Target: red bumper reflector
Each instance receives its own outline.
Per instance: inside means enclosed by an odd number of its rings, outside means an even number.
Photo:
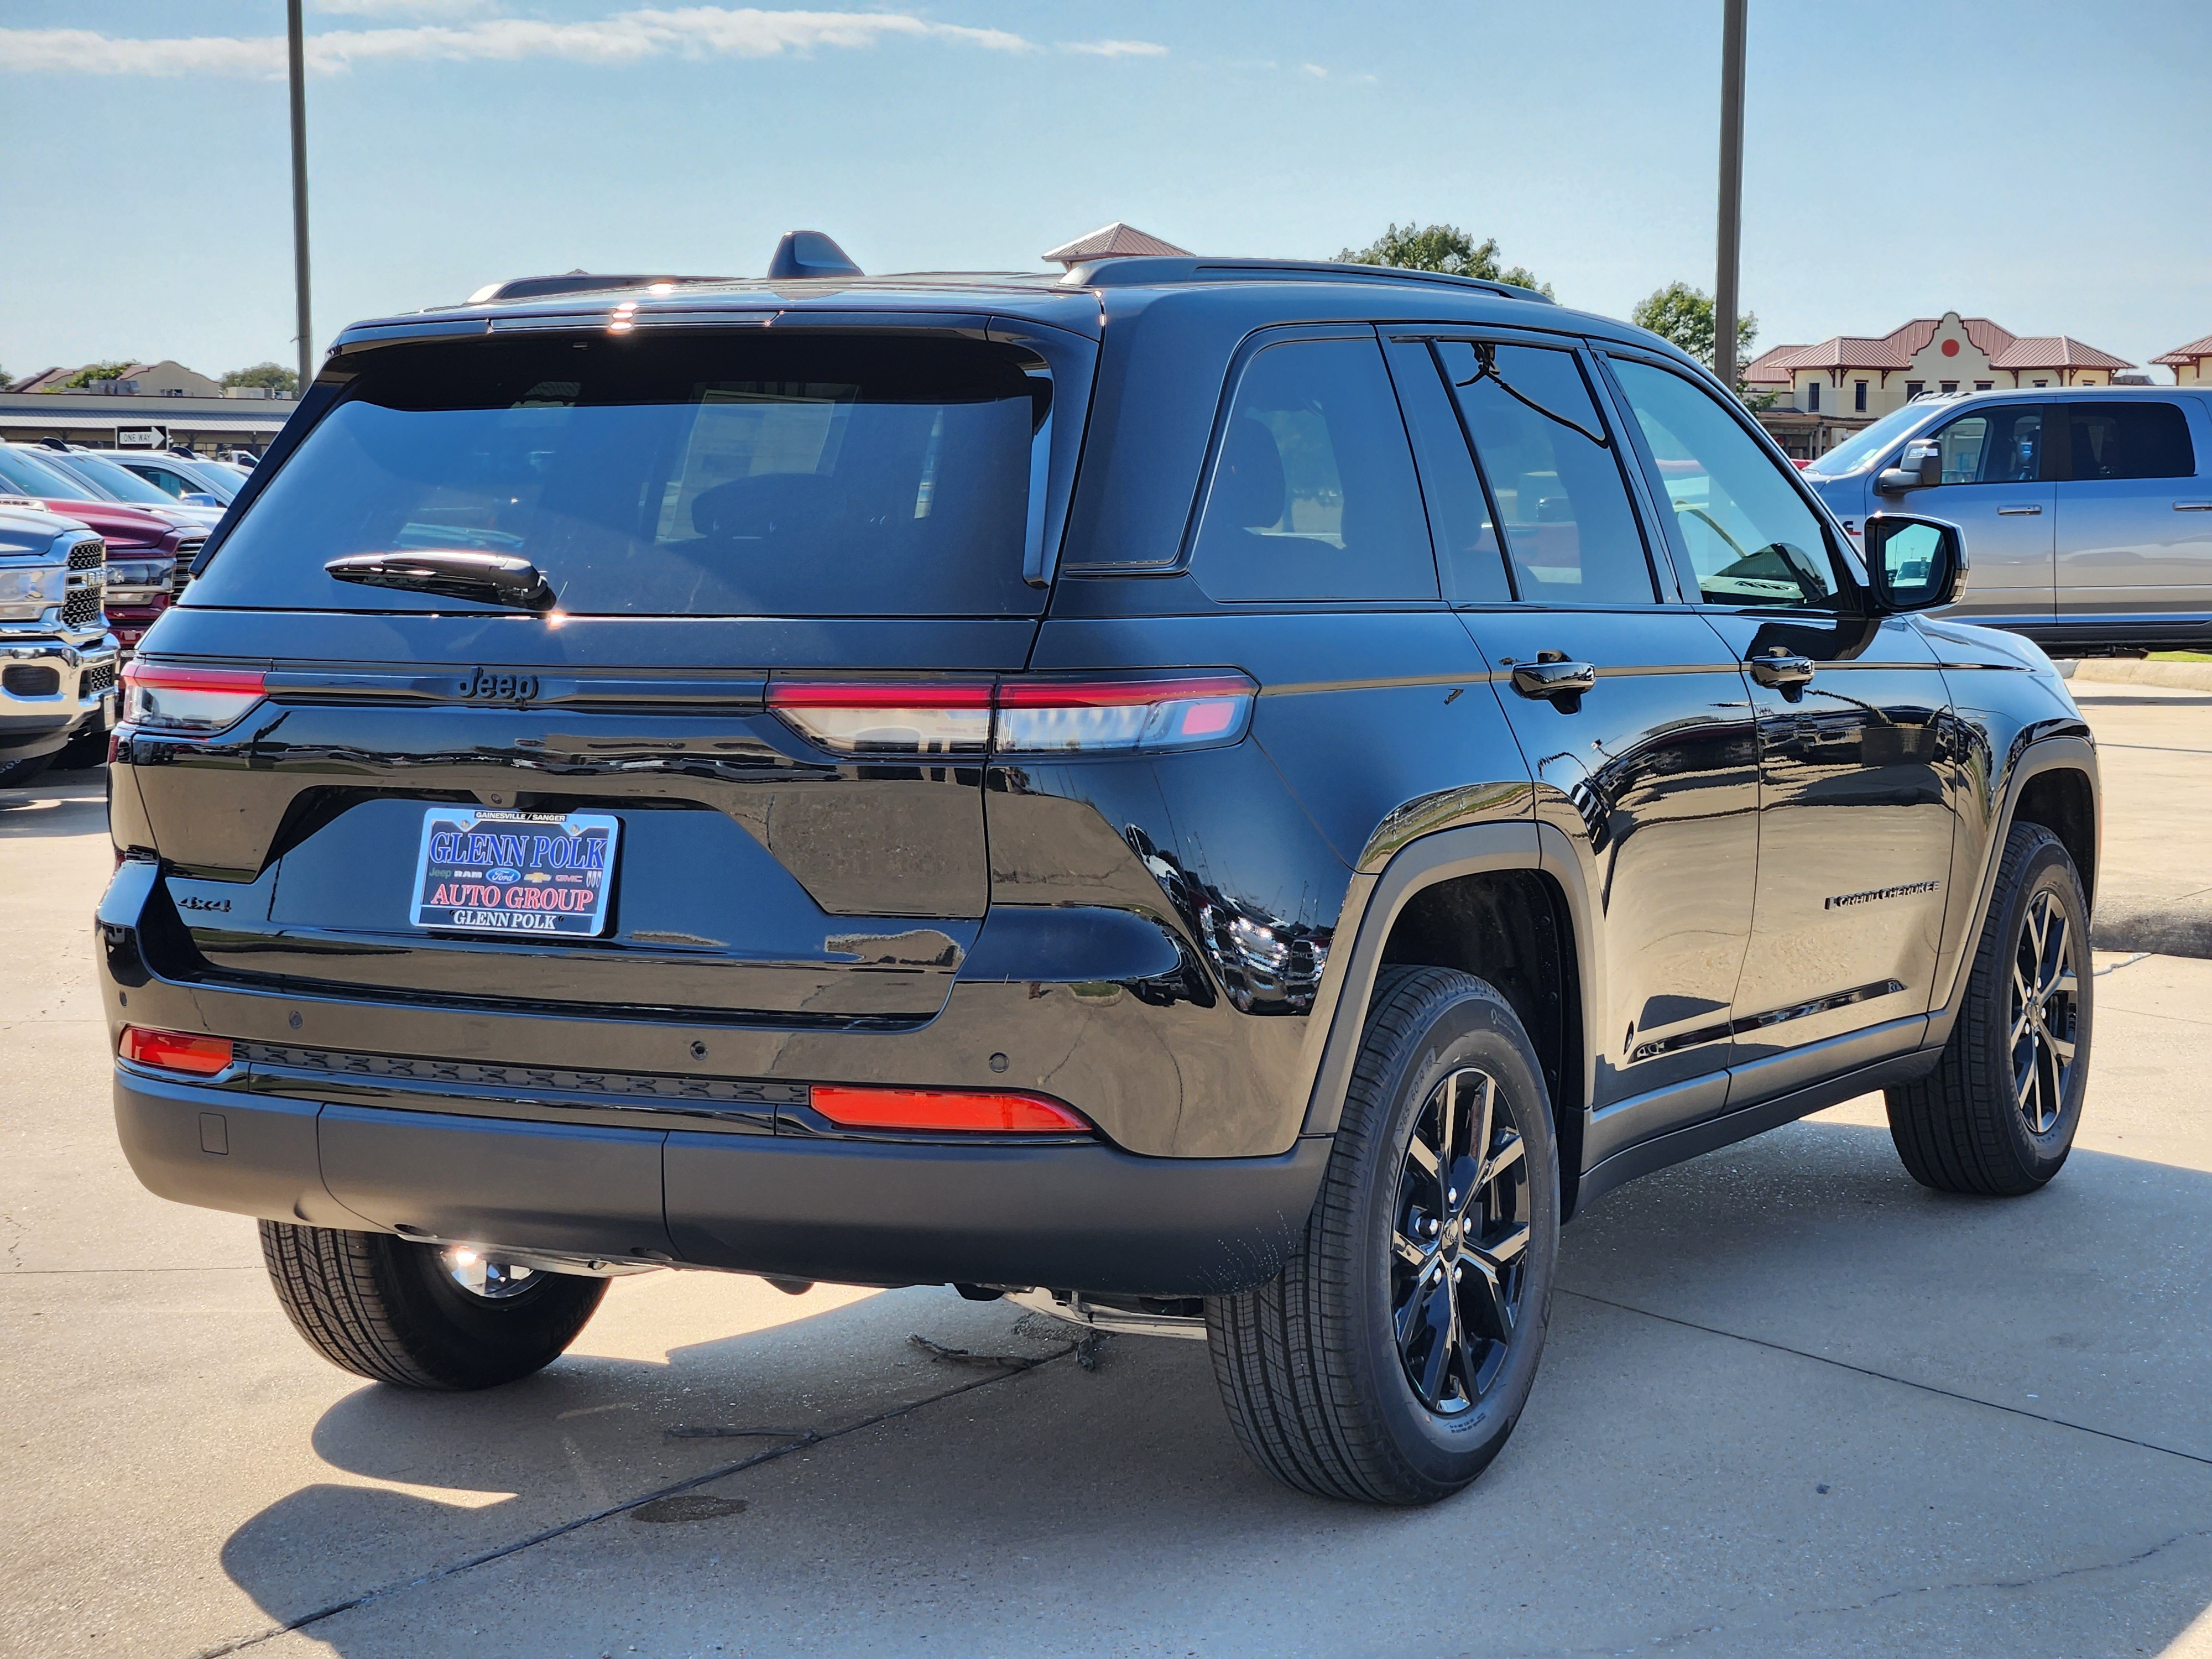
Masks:
[[[810,1090],[813,1109],[840,1126],[852,1127],[1003,1133],[1091,1133],[1091,1126],[1071,1109],[1049,1098],[1025,1094],[919,1090],[816,1085]]]
[[[123,1058],[147,1066],[204,1076],[217,1074],[234,1061],[234,1044],[229,1039],[125,1026],[118,1049]]]

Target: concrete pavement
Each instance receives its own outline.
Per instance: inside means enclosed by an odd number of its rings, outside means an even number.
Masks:
[[[113,1144],[86,918],[108,866],[95,775],[0,796],[0,903],[13,925],[0,964],[0,1654],[432,1656],[799,1653],[2172,1654],[2212,1654],[2212,961],[2100,955],[2094,1080],[2079,1150],[2058,1181],[2036,1198],[1991,1204],[1935,1197],[1903,1175],[1873,1097],[1632,1185],[1569,1229],[1546,1368],[1512,1445],[1470,1492],[1431,1511],[1383,1514],[1305,1500],[1273,1487],[1235,1449],[1199,1344],[1119,1339],[1084,1371],[1054,1325],[941,1291],[778,1292],[758,1280],[661,1273],[618,1282],[571,1355],[534,1380],[479,1396],[409,1397],[336,1372],[298,1342],[264,1283],[251,1223],[164,1204],[137,1188]],[[2075,687],[2105,741],[2110,878],[2160,879],[2207,787],[2197,762],[2145,781],[2135,756],[2212,750],[2212,703],[2114,703]],[[937,1358],[914,1334],[982,1361]]]

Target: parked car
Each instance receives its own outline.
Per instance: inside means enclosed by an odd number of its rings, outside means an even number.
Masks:
[[[1391,1504],[1435,1500],[1474,1479],[1519,1419],[1545,1342],[1562,1223],[1623,1182],[1877,1089],[1909,1171],[1939,1191],[2026,1194],[2058,1172],[2078,1124],[2093,1034],[2087,921],[2099,833],[2096,751],[2063,682],[2032,643],[1942,618],[1966,574],[1954,526],[1887,511],[1861,523],[1863,560],[1783,455],[1706,370],[1644,333],[1497,283],[1346,266],[1160,257],[1079,263],[1064,276],[862,278],[529,295],[348,330],[187,590],[131,666],[98,937],[123,1148],[156,1194],[258,1218],[271,1283],[303,1338],[341,1367],[407,1389],[483,1388],[535,1371],[570,1343],[616,1274],[666,1266],[869,1285],[951,1285],[1100,1328],[1204,1339],[1237,1436],[1263,1470],[1306,1492]]]
[[[177,500],[198,505],[227,507],[243,482],[234,469],[164,452],[117,449],[94,453],[133,471]]]
[[[85,485],[93,495],[139,507],[176,522],[210,529],[222,520],[222,507],[188,505],[123,465],[82,447],[73,448],[23,445],[39,461]]]
[[[91,495],[88,486],[61,470],[40,451],[0,443],[0,488],[42,501],[53,511],[82,521],[99,532],[106,545],[110,580],[108,621],[126,653],[135,648],[141,636],[171,601],[179,570],[187,570],[207,538],[207,530],[198,523],[181,522],[168,510],[152,511]],[[88,736],[84,753],[100,745]]]
[[[2193,386],[2000,390],[1923,398],[1883,418],[1809,465],[1806,477],[1854,535],[1867,515],[1905,506],[1961,526],[1974,570],[1972,584],[1954,615],[2021,633],[2061,656],[2212,647],[2212,398]]]
[[[105,550],[98,532],[80,520],[57,514],[27,497],[0,495],[0,788],[27,783],[89,733],[103,750],[116,696],[117,643],[104,624],[101,601],[106,576]]]

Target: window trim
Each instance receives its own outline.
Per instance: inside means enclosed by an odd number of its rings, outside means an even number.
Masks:
[[[1680,603],[1683,597],[1671,557],[1662,559],[1656,550],[1654,515],[1640,462],[1631,465],[1622,433],[1626,413],[1591,341],[1583,337],[1542,331],[1449,323],[1408,327],[1386,325],[1385,339],[1423,343],[1456,419],[1500,544],[1512,609],[1612,612],[1660,608]],[[1607,433],[1643,549],[1654,598],[1640,601],[1576,604],[1523,597],[1512,559],[1510,537],[1498,512],[1495,493],[1437,347],[1455,342],[1523,346],[1567,351],[1574,358],[1593,404]],[[1499,606],[1487,603],[1454,606],[1463,611],[1494,611]]]
[[[1826,539],[1832,564],[1841,572],[1850,603],[1832,612],[1808,607],[1730,605],[1705,600],[1687,547],[1670,512],[1662,517],[1661,532],[1674,568],[1683,602],[1692,609],[1739,615],[1789,614],[1866,617],[1874,614],[1870,600],[1871,585],[1862,560],[1824,499],[1808,485],[1790,457],[1740,403],[1707,374],[1703,380],[1675,362],[1660,355],[1607,345],[1593,353],[1621,410],[1657,517],[1656,500],[1663,497],[1663,481],[1656,456],[1634,415],[1625,389],[1612,372],[1615,358],[1673,374],[1712,399],[1765,452],[1814,516]]]
[[[1190,579],[1207,604],[1230,614],[1265,607],[1295,607],[1305,610],[1438,610],[1449,608],[1441,563],[1437,557],[1433,521],[1419,466],[1417,442],[1400,399],[1380,326],[1370,320],[1270,325],[1252,331],[1238,343],[1227,368],[1194,494],[1175,559],[1164,565],[1104,574]],[[1399,422],[1419,500],[1419,521],[1428,539],[1435,589],[1433,595],[1413,598],[1351,599],[1295,598],[1222,599],[1209,592],[1198,578],[1194,561],[1200,527],[1243,380],[1257,355],[1271,347],[1304,340],[1363,340],[1373,346]]]

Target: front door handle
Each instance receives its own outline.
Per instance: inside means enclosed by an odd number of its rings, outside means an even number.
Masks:
[[[1814,678],[1816,665],[1811,659],[1774,647],[1767,653],[1747,659],[1747,665],[1753,678],[1763,686],[1787,690],[1802,688]]]
[[[1588,662],[1570,660],[1562,653],[1549,651],[1540,653],[1537,661],[1514,665],[1511,677],[1515,690],[1525,697],[1548,700],[1577,699],[1594,689],[1596,675],[1595,665]]]
[[[1996,510],[1998,516],[2033,516],[2041,514],[2042,509],[2039,504],[2000,506]]]
[[[2173,502],[2173,509],[2178,512],[2212,512],[2212,501],[2192,501]]]

